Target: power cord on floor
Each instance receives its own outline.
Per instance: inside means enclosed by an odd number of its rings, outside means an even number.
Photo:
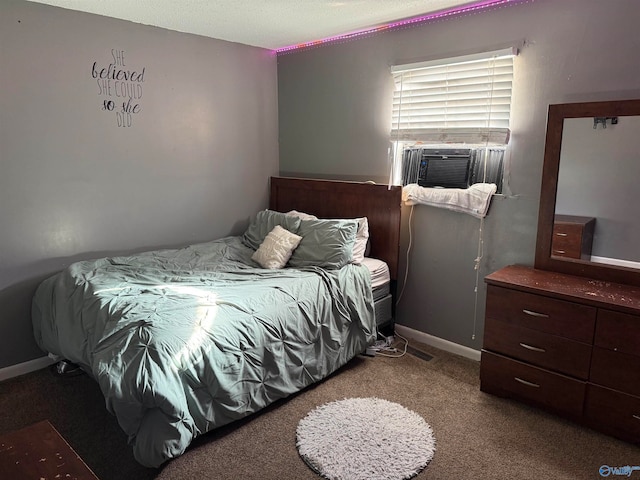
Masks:
[[[400,358],[406,354],[408,347],[408,340],[395,332],[395,335],[385,336],[378,332],[378,336],[383,339],[375,342],[373,346],[367,347],[367,355],[374,356],[383,356],[391,358]],[[401,349],[391,346],[396,336],[404,341],[404,347]]]

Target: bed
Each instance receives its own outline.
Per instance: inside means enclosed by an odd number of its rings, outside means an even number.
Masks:
[[[374,342],[382,314],[376,312],[386,295],[374,294],[372,269],[355,260],[356,243],[363,247],[362,256],[385,264],[391,286],[397,274],[401,189],[372,184],[272,177],[269,208],[257,213],[243,234],[189,246],[77,262],[40,284],[33,299],[33,329],[38,345],[52,356],[75,363],[98,382],[107,406],[127,435],[137,462],[154,468],[183,453],[197,436],[246,416],[327,377]],[[368,239],[362,244],[362,218],[368,222]]]

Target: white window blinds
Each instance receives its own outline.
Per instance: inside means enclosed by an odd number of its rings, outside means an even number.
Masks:
[[[508,143],[511,96],[512,90],[514,49],[475,55],[392,67],[395,85],[392,120],[391,141],[417,141],[433,143],[483,143],[504,144]]]

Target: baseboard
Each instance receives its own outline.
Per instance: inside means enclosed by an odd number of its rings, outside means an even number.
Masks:
[[[32,360],[0,369],[0,381],[2,381],[25,374],[44,368],[54,363],[54,360],[47,356]]]
[[[409,339],[413,339],[419,342],[439,349],[444,351],[462,356],[479,362],[481,357],[481,352],[477,350],[437,337],[413,329],[396,323],[395,328],[398,334]]]
[[[611,265],[620,266],[637,269],[640,268],[640,262],[634,261],[624,260],[612,258],[596,256],[592,255],[589,260],[596,263],[601,263]]]

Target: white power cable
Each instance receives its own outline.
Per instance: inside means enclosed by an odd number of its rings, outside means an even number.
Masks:
[[[408,223],[409,237],[409,241],[406,254],[406,260],[405,271],[402,288],[399,294],[396,302],[396,306],[398,305],[402,297],[404,291],[406,287],[409,269],[409,259],[410,253],[412,246],[412,219],[414,208],[412,204],[410,212]]]
[[[371,347],[375,350],[375,355],[383,356],[391,358],[399,358],[403,356],[407,353],[408,345],[409,343],[407,339],[396,333],[392,337],[398,337],[404,341],[404,346],[402,352],[398,354],[398,349],[390,346],[391,344],[390,340],[391,336],[387,337],[383,337],[383,335],[378,332],[378,335],[384,338],[384,342],[380,342],[380,346],[375,346]]]

